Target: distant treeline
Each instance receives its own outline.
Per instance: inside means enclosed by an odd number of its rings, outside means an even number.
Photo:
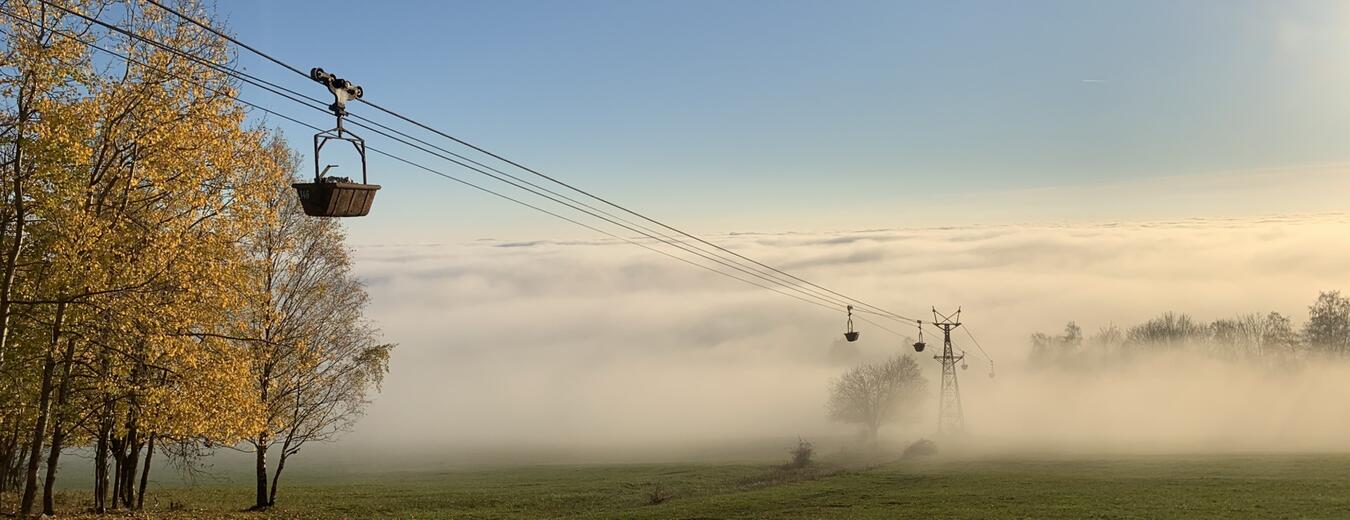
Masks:
[[[385,374],[390,348],[363,317],[367,295],[351,271],[343,231],[335,221],[307,218],[288,187],[299,166],[297,157],[275,130],[247,124],[232,78],[215,65],[233,62],[225,42],[200,27],[140,3],[109,0],[73,2],[13,0],[0,23],[0,193],[0,502],[0,515],[58,513],[54,490],[63,451],[81,447],[92,455],[94,484],[86,502],[64,507],[95,512],[141,509],[153,462],[166,460],[191,473],[197,460],[220,446],[256,454],[256,508],[272,505],[285,462],[306,443],[327,440],[350,427]],[[137,34],[191,52],[192,58],[112,34],[58,6],[116,18]],[[85,41],[134,57],[126,62],[95,55]],[[196,1],[169,2],[199,18],[207,14]]]
[[[1142,323],[1125,328],[1110,324],[1086,335],[1075,322],[1069,322],[1060,335],[1032,333],[1030,360],[1034,363],[1080,365],[1141,353],[1182,349],[1224,359],[1285,361],[1313,355],[1345,356],[1350,353],[1350,299],[1335,291],[1321,293],[1309,309],[1307,321],[1297,326],[1291,318],[1277,312],[1244,314],[1207,323],[1201,322],[1184,313],[1168,312]]]

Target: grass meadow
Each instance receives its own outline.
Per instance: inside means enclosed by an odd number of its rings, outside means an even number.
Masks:
[[[1285,454],[1247,455],[980,456],[959,458],[938,456],[867,465],[833,463],[829,457],[806,469],[790,470],[771,464],[670,463],[666,464],[537,465],[359,473],[340,476],[302,475],[285,482],[278,506],[264,513],[242,511],[252,498],[247,480],[156,485],[147,495],[145,512],[135,516],[151,518],[326,519],[396,518],[420,519],[465,518],[648,518],[705,519],[736,518],[968,518],[972,519],[1039,518],[1159,519],[1164,518],[1350,518],[1350,455]],[[87,505],[86,492],[71,489],[62,495],[62,509],[74,515]]]

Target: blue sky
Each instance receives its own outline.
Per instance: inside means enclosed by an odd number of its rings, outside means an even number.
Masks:
[[[1013,437],[1114,439],[1121,423],[1138,424],[1134,397],[1169,387],[1147,377],[1135,392],[1083,386],[1078,429],[1037,419],[1064,387],[1017,375],[1029,333],[1076,320],[1089,331],[1113,323],[1127,327],[1171,308],[1207,320],[1275,309],[1299,320],[1315,294],[1346,278],[1346,216],[1265,218],[1279,213],[1346,212],[1350,180],[1350,5],[1342,1],[795,2],[647,1],[324,2],[227,0],[220,12],[242,39],[302,67],[320,66],[363,85],[370,99],[821,284],[903,313],[960,306],[1006,377],[984,378],[979,363],[961,383],[972,421]],[[408,443],[408,432],[433,432],[427,442],[602,442],[650,438],[824,431],[822,383],[843,367],[825,358],[843,317],[625,245],[588,241],[596,234],[378,158],[372,180],[384,185],[372,216],[347,220],[360,274],[371,290],[370,316],[400,345],[387,386],[353,439]],[[1151,438],[1213,438],[1213,425],[1266,435],[1245,401],[1165,422],[1175,427],[1142,434]],[[245,53],[247,70],[319,96],[321,87]],[[492,181],[372,136],[370,142],[497,189]],[[897,343],[868,324],[859,356],[889,355]],[[1206,406],[1239,378],[1202,381]],[[1285,443],[1320,441],[1327,424],[1316,423],[1297,439],[1271,434]],[[1312,417],[1296,399],[1273,404],[1292,418]],[[308,147],[308,131],[281,123],[297,146]],[[280,108],[289,104],[245,88],[244,97]],[[426,400],[469,391],[482,398]],[[320,125],[319,114],[286,108]],[[849,231],[939,226],[943,229]],[[1056,426],[1051,435],[1026,425]]]
[[[1350,4],[1334,1],[931,2],[574,1],[566,2],[286,2],[234,0],[220,3],[221,14],[241,39],[302,67],[319,66],[364,85],[367,97],[547,172],[699,232],[837,227],[858,228],[1036,219],[1155,218],[1210,212],[1231,215],[1343,209],[1346,185],[1264,192],[1203,193],[1207,203],[1152,204],[1146,189],[1100,213],[1076,199],[1112,193],[1114,185],[1154,182],[1162,194],[1175,176],[1228,177],[1281,171],[1295,181],[1305,167],[1342,179],[1350,152]],[[587,232],[388,161],[374,160],[373,181],[385,185],[373,216],[350,225],[357,242],[591,236]],[[247,54],[240,61],[250,71],[320,96],[321,88]],[[1076,200],[1007,195],[1065,189]],[[309,131],[281,123],[296,145],[307,146]],[[286,103],[246,89],[245,97],[285,108]],[[408,151],[409,156],[458,174],[453,166]],[[323,116],[287,108],[319,124]]]

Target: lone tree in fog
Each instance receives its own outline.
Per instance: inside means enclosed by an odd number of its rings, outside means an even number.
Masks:
[[[1309,319],[1304,328],[1304,336],[1310,347],[1322,353],[1343,355],[1350,352],[1350,299],[1341,295],[1339,291],[1321,292],[1315,303],[1309,307]]]
[[[898,355],[880,364],[863,364],[849,370],[833,382],[830,397],[827,405],[830,419],[840,422],[859,425],[868,442],[875,442],[880,427],[904,417],[907,413],[913,411],[920,398],[926,393],[927,381],[922,375],[918,365],[912,357]]]

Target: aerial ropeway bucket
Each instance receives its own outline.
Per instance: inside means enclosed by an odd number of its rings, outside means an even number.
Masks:
[[[322,217],[356,217],[365,216],[370,212],[376,192],[382,187],[378,185],[349,182],[348,178],[336,177],[320,177],[313,182],[291,184],[296,190],[303,209],[306,215]]]

